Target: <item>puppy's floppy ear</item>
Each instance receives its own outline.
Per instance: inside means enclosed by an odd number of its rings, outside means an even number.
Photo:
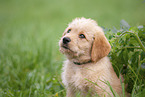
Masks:
[[[93,62],[96,62],[100,59],[108,55],[111,49],[111,46],[108,41],[104,34],[102,33],[101,35],[97,35],[97,37],[95,34],[95,38],[93,44],[91,53],[91,57]]]

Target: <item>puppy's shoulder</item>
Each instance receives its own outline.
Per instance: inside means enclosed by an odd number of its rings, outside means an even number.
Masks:
[[[99,62],[94,63],[94,66],[98,68],[99,67],[103,68],[107,67],[111,67],[112,65],[109,58],[107,56],[103,58],[98,61]]]

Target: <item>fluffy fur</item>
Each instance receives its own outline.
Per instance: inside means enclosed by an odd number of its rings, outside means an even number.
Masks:
[[[80,92],[83,97],[89,94],[92,96],[96,95],[96,94],[100,96],[113,97],[113,95],[109,87],[105,82],[109,82],[113,89],[119,94],[121,94],[122,90],[120,81],[113,69],[113,68],[108,57],[106,56],[110,53],[111,47],[103,32],[102,28],[98,26],[98,25],[94,20],[82,18],[76,18],[70,23],[64,32],[62,37],[59,43],[61,53],[62,52],[66,57],[68,59],[64,62],[63,67],[62,80],[67,90],[67,97],[75,97],[76,93]],[[66,44],[64,44],[63,39],[66,37],[70,39],[70,41]],[[86,37],[84,38],[80,38],[81,33],[82,34]],[[76,63],[81,63],[79,64],[74,64]],[[96,85],[93,84],[95,83]]]

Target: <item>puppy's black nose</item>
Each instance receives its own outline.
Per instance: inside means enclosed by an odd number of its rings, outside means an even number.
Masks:
[[[72,40],[68,37],[64,37],[63,39],[63,43],[66,44],[70,42]]]

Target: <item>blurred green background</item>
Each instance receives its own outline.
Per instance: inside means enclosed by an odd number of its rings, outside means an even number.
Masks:
[[[63,55],[59,51],[58,42],[64,30],[67,26],[67,24],[77,17],[82,17],[91,18],[97,21],[99,25],[108,28],[114,27],[119,28],[121,19],[123,19],[128,22],[131,26],[140,25],[145,25],[145,4],[144,0],[84,0],[0,0],[0,96],[31,97],[29,96],[40,97],[46,97],[57,96],[57,93],[62,96],[65,95],[65,91],[61,81],[60,73],[61,73],[62,62],[64,59]]]

